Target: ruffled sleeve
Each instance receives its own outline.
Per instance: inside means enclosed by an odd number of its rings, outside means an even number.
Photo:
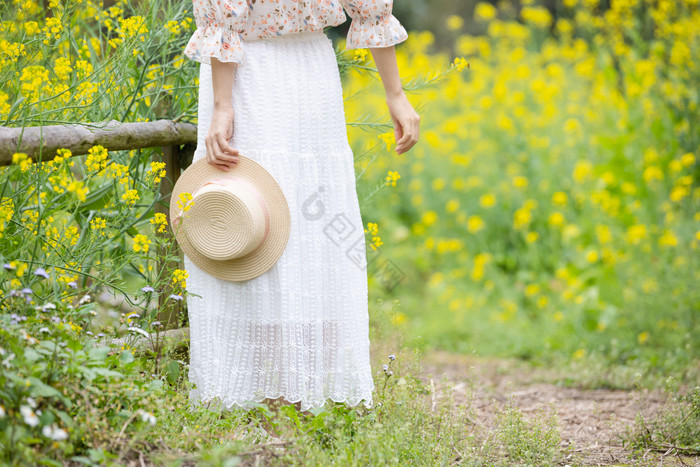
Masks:
[[[243,49],[239,31],[245,26],[249,11],[249,7],[246,0],[193,0],[193,12],[195,19],[196,29],[184,50],[184,55],[193,60],[206,64],[211,64],[211,56],[222,62],[231,62],[242,64],[243,60]]]
[[[393,0],[341,0],[342,5],[352,19],[346,40],[346,49],[381,47],[387,47],[402,42],[407,39],[408,35],[406,30],[392,14]]]

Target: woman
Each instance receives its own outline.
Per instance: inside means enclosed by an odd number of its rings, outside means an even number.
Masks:
[[[348,143],[340,77],[331,41],[322,30],[346,21],[343,6],[352,18],[346,49],[370,48],[386,92],[386,101],[395,126],[396,152],[405,153],[416,143],[419,133],[419,118],[402,89],[393,45],[407,39],[407,32],[392,14],[392,0],[256,0],[193,0],[197,28],[183,53],[200,64],[198,142],[194,160],[203,158],[224,172],[235,170],[238,153],[255,160],[274,176],[288,200],[291,217],[290,237],[284,253],[270,270],[248,281],[227,282],[203,272],[185,256],[189,292],[188,307],[190,326],[190,381],[196,385],[189,399],[249,409],[255,401],[293,403],[302,411],[321,406],[329,399],[355,406],[361,402],[370,408],[374,387],[369,356],[367,280],[364,231],[356,190],[353,154]]]

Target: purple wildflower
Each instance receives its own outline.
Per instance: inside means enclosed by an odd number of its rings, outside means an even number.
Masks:
[[[174,300],[179,300],[177,301],[183,300],[183,297],[181,295],[175,294],[171,294],[169,298],[170,298]]]
[[[8,270],[12,270],[17,269],[9,263],[5,263],[3,266],[4,268]]]
[[[49,278],[49,276],[47,272],[46,272],[44,268],[38,267],[34,272],[35,275],[41,276],[47,279]]]
[[[152,287],[150,286],[146,286],[141,289],[144,292],[153,292],[156,290]]]
[[[78,287],[77,283],[75,281],[71,281],[70,283],[69,281],[67,285],[73,288],[77,289]]]

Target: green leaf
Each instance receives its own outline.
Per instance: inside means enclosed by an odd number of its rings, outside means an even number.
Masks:
[[[124,377],[124,374],[120,372],[114,370],[106,369],[108,368],[94,367],[96,368],[92,368],[93,372],[98,375],[100,375],[106,377],[112,377],[110,376],[119,377]]]
[[[66,412],[58,410],[54,410],[54,411],[58,418],[60,418],[64,425],[68,427],[72,427],[74,425],[74,421]]]
[[[180,373],[180,366],[178,362],[174,360],[170,360],[164,367],[166,374],[166,378],[169,384],[175,384],[175,383],[179,377]]]
[[[128,350],[124,350],[120,355],[119,359],[120,363],[126,365],[134,361],[134,355]]]
[[[30,347],[26,347],[24,353],[24,357],[26,361],[26,363],[33,363],[38,360],[42,358],[41,354],[36,350]]]
[[[36,396],[53,397],[62,397],[62,394],[56,389],[46,384],[37,378],[32,376],[28,378],[31,383],[31,390],[32,394]]]
[[[98,210],[104,208],[108,203],[112,197],[113,186],[111,181],[106,183],[99,188],[90,192],[86,197],[85,202],[81,203],[78,209],[83,212],[86,212],[92,210]]]
[[[95,378],[96,374],[94,370],[92,368],[80,366],[79,369],[80,373],[82,373],[83,377],[89,381],[91,381]]]
[[[88,352],[89,360],[93,362],[105,361],[111,349],[109,346],[103,346],[101,347],[97,347],[93,348]]]
[[[163,387],[163,381],[160,379],[156,379],[152,381],[147,385],[148,389],[155,390],[155,389],[159,389]]]

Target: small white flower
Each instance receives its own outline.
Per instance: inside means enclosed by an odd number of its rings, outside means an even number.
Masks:
[[[140,415],[142,420],[145,421],[149,422],[151,425],[155,425],[157,420],[156,421],[156,417],[150,412],[147,412],[142,409],[139,409],[135,412]]]
[[[81,305],[90,301],[91,300],[91,296],[88,294],[86,294],[80,299],[78,303]]]
[[[13,353],[8,356],[8,357],[4,359],[2,363],[5,368],[9,369],[11,365],[11,359],[12,361],[15,357],[15,354]]]
[[[0,405],[0,418],[4,418],[6,416],[6,412],[5,411],[4,406]]]
[[[51,426],[44,426],[42,429],[42,433],[48,438],[58,441],[67,439],[68,435],[66,431],[56,426],[56,424],[52,424]]]
[[[128,327],[127,330],[137,332],[145,336],[146,337],[150,337],[150,334],[141,328],[132,326],[133,327]]]
[[[31,397],[27,397],[27,399],[26,399],[28,403],[31,408],[36,408],[37,406],[35,399],[34,399]]]
[[[39,332],[43,332],[48,333],[50,332],[49,328],[45,327],[43,327],[39,329]]]
[[[132,312],[125,317],[130,318],[140,318],[140,315],[137,313],[136,312]]]
[[[29,406],[23,405],[20,408],[20,412],[24,419],[24,422],[31,426],[35,426],[39,424],[39,419]]]

